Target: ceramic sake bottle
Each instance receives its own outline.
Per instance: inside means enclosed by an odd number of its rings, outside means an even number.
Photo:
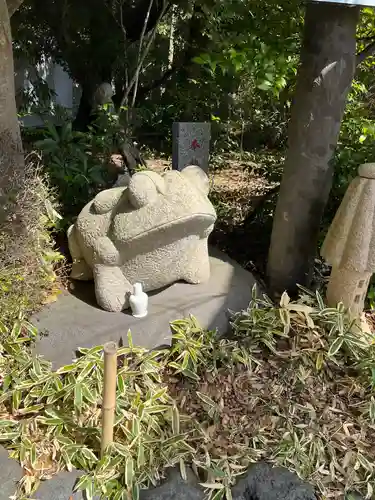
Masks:
[[[147,294],[143,291],[141,283],[135,283],[133,289],[133,293],[134,294],[130,295],[129,301],[132,312],[132,315],[136,318],[142,318],[148,315],[148,298]]]

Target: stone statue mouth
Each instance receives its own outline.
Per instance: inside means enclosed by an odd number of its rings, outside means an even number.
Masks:
[[[128,245],[134,241],[146,237],[151,236],[156,233],[163,230],[167,229],[171,229],[179,225],[191,223],[196,225],[199,220],[199,224],[196,230],[186,230],[186,236],[196,234],[201,232],[202,228],[204,229],[209,227],[216,222],[216,215],[207,213],[199,213],[191,215],[183,216],[170,221],[165,222],[151,228],[140,231],[128,239],[124,240],[116,239],[119,243]]]

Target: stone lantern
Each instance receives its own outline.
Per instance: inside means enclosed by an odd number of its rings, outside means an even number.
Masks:
[[[327,289],[327,302],[329,306],[335,307],[340,301],[349,309],[353,317],[360,317],[364,308],[364,304],[370,279],[375,269],[375,163],[362,164],[358,170],[358,175],[350,184],[326,236],[321,251],[322,257],[332,266],[332,270]]]

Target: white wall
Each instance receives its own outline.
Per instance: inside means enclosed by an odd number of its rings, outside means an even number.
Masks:
[[[46,116],[42,117],[35,114],[25,116],[20,118],[22,125],[28,127],[44,125],[42,123],[47,119],[55,120],[54,111],[57,105],[64,108],[71,113],[75,114],[79,102],[80,92],[79,86],[74,83],[68,74],[60,65],[56,64],[49,60],[46,60],[34,67],[30,65],[24,60],[15,60],[15,76],[16,96],[17,104],[20,105],[21,96],[20,91],[24,90],[32,90],[34,87],[33,83],[37,77],[42,78],[56,94],[49,102],[47,107],[51,110]]]

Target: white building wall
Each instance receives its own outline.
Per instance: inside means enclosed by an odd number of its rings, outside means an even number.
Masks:
[[[26,61],[19,60],[15,62],[15,80],[17,105],[20,106],[21,102],[22,89],[32,91],[37,77],[41,78],[47,83],[49,88],[55,93],[47,105],[47,109],[49,108],[50,112],[47,111],[47,115],[41,116],[37,114],[30,114],[26,116],[20,117],[20,121],[25,127],[42,126],[46,119],[50,119],[55,122],[56,118],[55,113],[56,105],[60,106],[69,112],[75,114],[79,102],[80,92],[79,86],[74,83],[67,72],[59,65],[49,60],[44,61],[34,67],[28,64]]]

